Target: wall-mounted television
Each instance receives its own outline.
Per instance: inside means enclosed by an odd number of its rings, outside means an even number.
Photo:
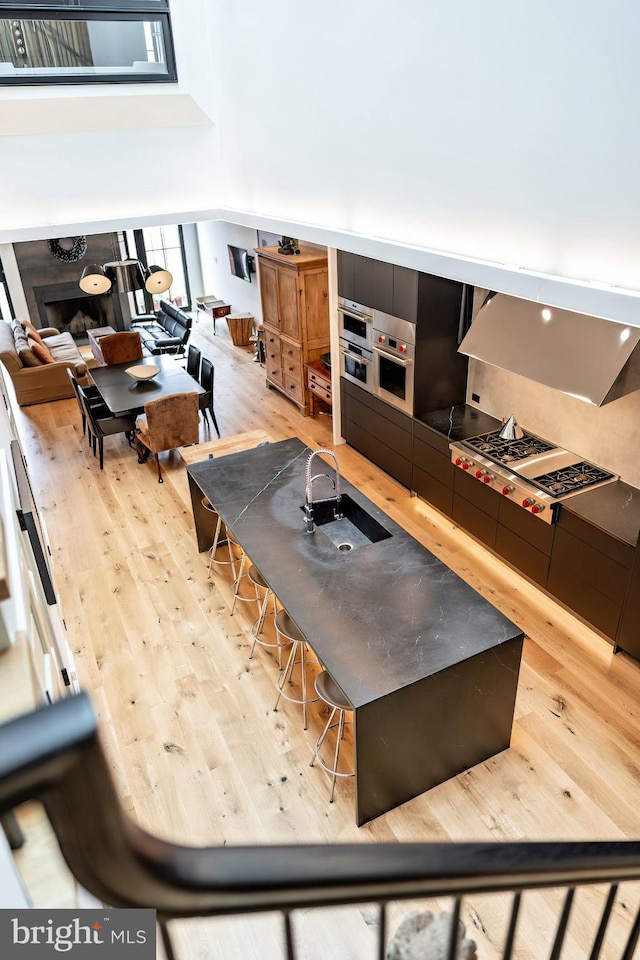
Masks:
[[[254,265],[254,257],[250,255],[246,249],[237,247],[232,245],[227,245],[231,274],[247,282],[251,282],[251,275]]]

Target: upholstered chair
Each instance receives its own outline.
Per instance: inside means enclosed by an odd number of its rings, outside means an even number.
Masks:
[[[163,482],[160,463],[158,456],[160,452],[176,449],[181,446],[199,442],[199,413],[198,394],[194,392],[172,394],[149,402],[145,404],[145,417],[137,419],[136,446],[140,463],[145,461],[149,451],[153,453],[157,467],[159,484]]]
[[[135,428],[135,418],[131,416],[114,416],[103,403],[97,406],[92,405],[83,387],[78,384],[78,395],[82,410],[86,419],[86,425],[95,457],[97,444],[99,455],[100,467],[102,471],[104,462],[103,443],[105,437],[123,433],[127,436],[130,446]]]
[[[143,349],[140,334],[134,331],[123,331],[100,338],[100,348],[105,364],[109,365],[128,362],[134,362],[143,358]]]

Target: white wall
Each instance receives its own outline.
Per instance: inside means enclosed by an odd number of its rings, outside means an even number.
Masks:
[[[613,0],[604,8],[597,0],[475,1],[400,0],[392,5],[375,0],[284,6],[249,0],[239,3],[180,0],[172,11],[180,84],[152,86],[146,99],[186,94],[211,118],[213,125],[117,130],[57,133],[1,138],[0,241],[43,236],[98,232],[115,226],[222,218],[269,230],[267,220],[292,224],[291,234],[393,260],[383,250],[396,247],[399,261],[435,272],[440,258],[444,275],[590,312],[601,299],[600,285],[640,292],[640,199],[637,186],[640,127],[634,122],[640,66],[635,47],[640,23],[640,5]],[[3,98],[114,96],[123,102],[141,87],[4,90]],[[620,306],[597,312],[640,323],[639,299],[634,295]],[[584,282],[553,289],[537,280],[539,274]]]
[[[215,295],[231,305],[233,313],[249,312],[255,316],[258,322],[262,322],[262,315],[257,272],[252,275],[251,284],[231,274],[226,244],[246,248],[251,255],[258,244],[256,230],[219,221],[201,223],[197,225],[203,285],[204,289],[192,295]]]

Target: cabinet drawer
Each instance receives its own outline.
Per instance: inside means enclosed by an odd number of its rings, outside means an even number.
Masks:
[[[452,518],[462,529],[468,532],[493,550],[495,548],[497,521],[465,498],[454,493],[453,502]]]
[[[436,450],[450,459],[451,453],[449,446],[450,441],[446,436],[430,427],[414,419],[413,433],[415,437],[425,444],[436,449]]]
[[[310,368],[308,371],[308,382],[310,389],[315,385],[316,390],[322,390],[331,393],[331,379],[323,376],[315,370]]]
[[[297,378],[290,373],[283,371],[282,380],[283,387],[287,394],[289,396],[297,402],[304,403],[304,385],[300,373],[300,369],[298,368],[298,374]]]
[[[414,465],[430,475],[449,488],[453,488],[454,474],[455,468],[451,463],[450,458],[418,439],[414,435],[413,448],[413,459]]]
[[[469,476],[464,470],[455,467],[454,474],[454,494],[461,496],[495,520],[498,515],[498,510],[502,496],[477,479]]]
[[[302,362],[302,352],[300,347],[281,337],[280,343],[282,356],[286,360],[301,366]]]
[[[379,439],[348,419],[342,421],[345,429],[344,436],[348,443],[392,477],[409,489],[411,481],[411,460],[400,456]]]
[[[557,522],[557,527],[566,531],[617,563],[630,569],[633,563],[634,551],[633,547],[620,541],[572,512],[561,504]]]
[[[267,357],[265,365],[267,379],[281,386],[283,382],[282,375],[282,368],[278,357],[277,363],[272,361]]]
[[[630,571],[582,540],[576,537],[559,527],[555,534],[552,556],[552,570],[557,573],[565,571],[583,584],[583,590],[585,594],[595,590],[621,605],[625,597],[627,584],[630,577]]]
[[[555,525],[547,523],[536,517],[516,503],[500,495],[498,518],[498,523],[507,528],[523,540],[529,543],[538,550],[548,555],[551,553],[555,530]]]
[[[301,364],[283,354],[282,357],[282,366],[283,376],[286,380],[291,379],[300,382],[303,378],[303,370]]]
[[[441,483],[430,474],[425,472],[414,463],[412,471],[412,488],[419,497],[437,509],[448,517],[452,517],[453,501],[453,487]]]
[[[311,392],[321,399],[329,403],[332,403],[331,389],[328,390],[319,382],[314,381],[310,379],[308,385]]]
[[[272,347],[280,352],[280,335],[278,331],[270,327],[266,324],[264,324],[264,338],[265,348]]]
[[[542,587],[546,587],[550,560],[549,554],[538,549],[509,529],[499,523],[497,527],[496,540],[496,553],[518,570]]]
[[[610,639],[615,639],[621,612],[621,604],[605,596],[598,590],[586,587],[584,580],[563,568],[560,562],[555,558],[555,550],[551,562],[546,590]]]

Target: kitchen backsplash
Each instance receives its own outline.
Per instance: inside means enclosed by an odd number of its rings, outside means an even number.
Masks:
[[[621,479],[640,489],[640,390],[598,408],[580,401],[547,387],[477,360],[470,360],[467,399],[468,403],[501,420],[514,413],[518,423],[526,430],[571,451],[600,466],[619,475]],[[478,404],[471,399],[473,392],[481,398]]]

